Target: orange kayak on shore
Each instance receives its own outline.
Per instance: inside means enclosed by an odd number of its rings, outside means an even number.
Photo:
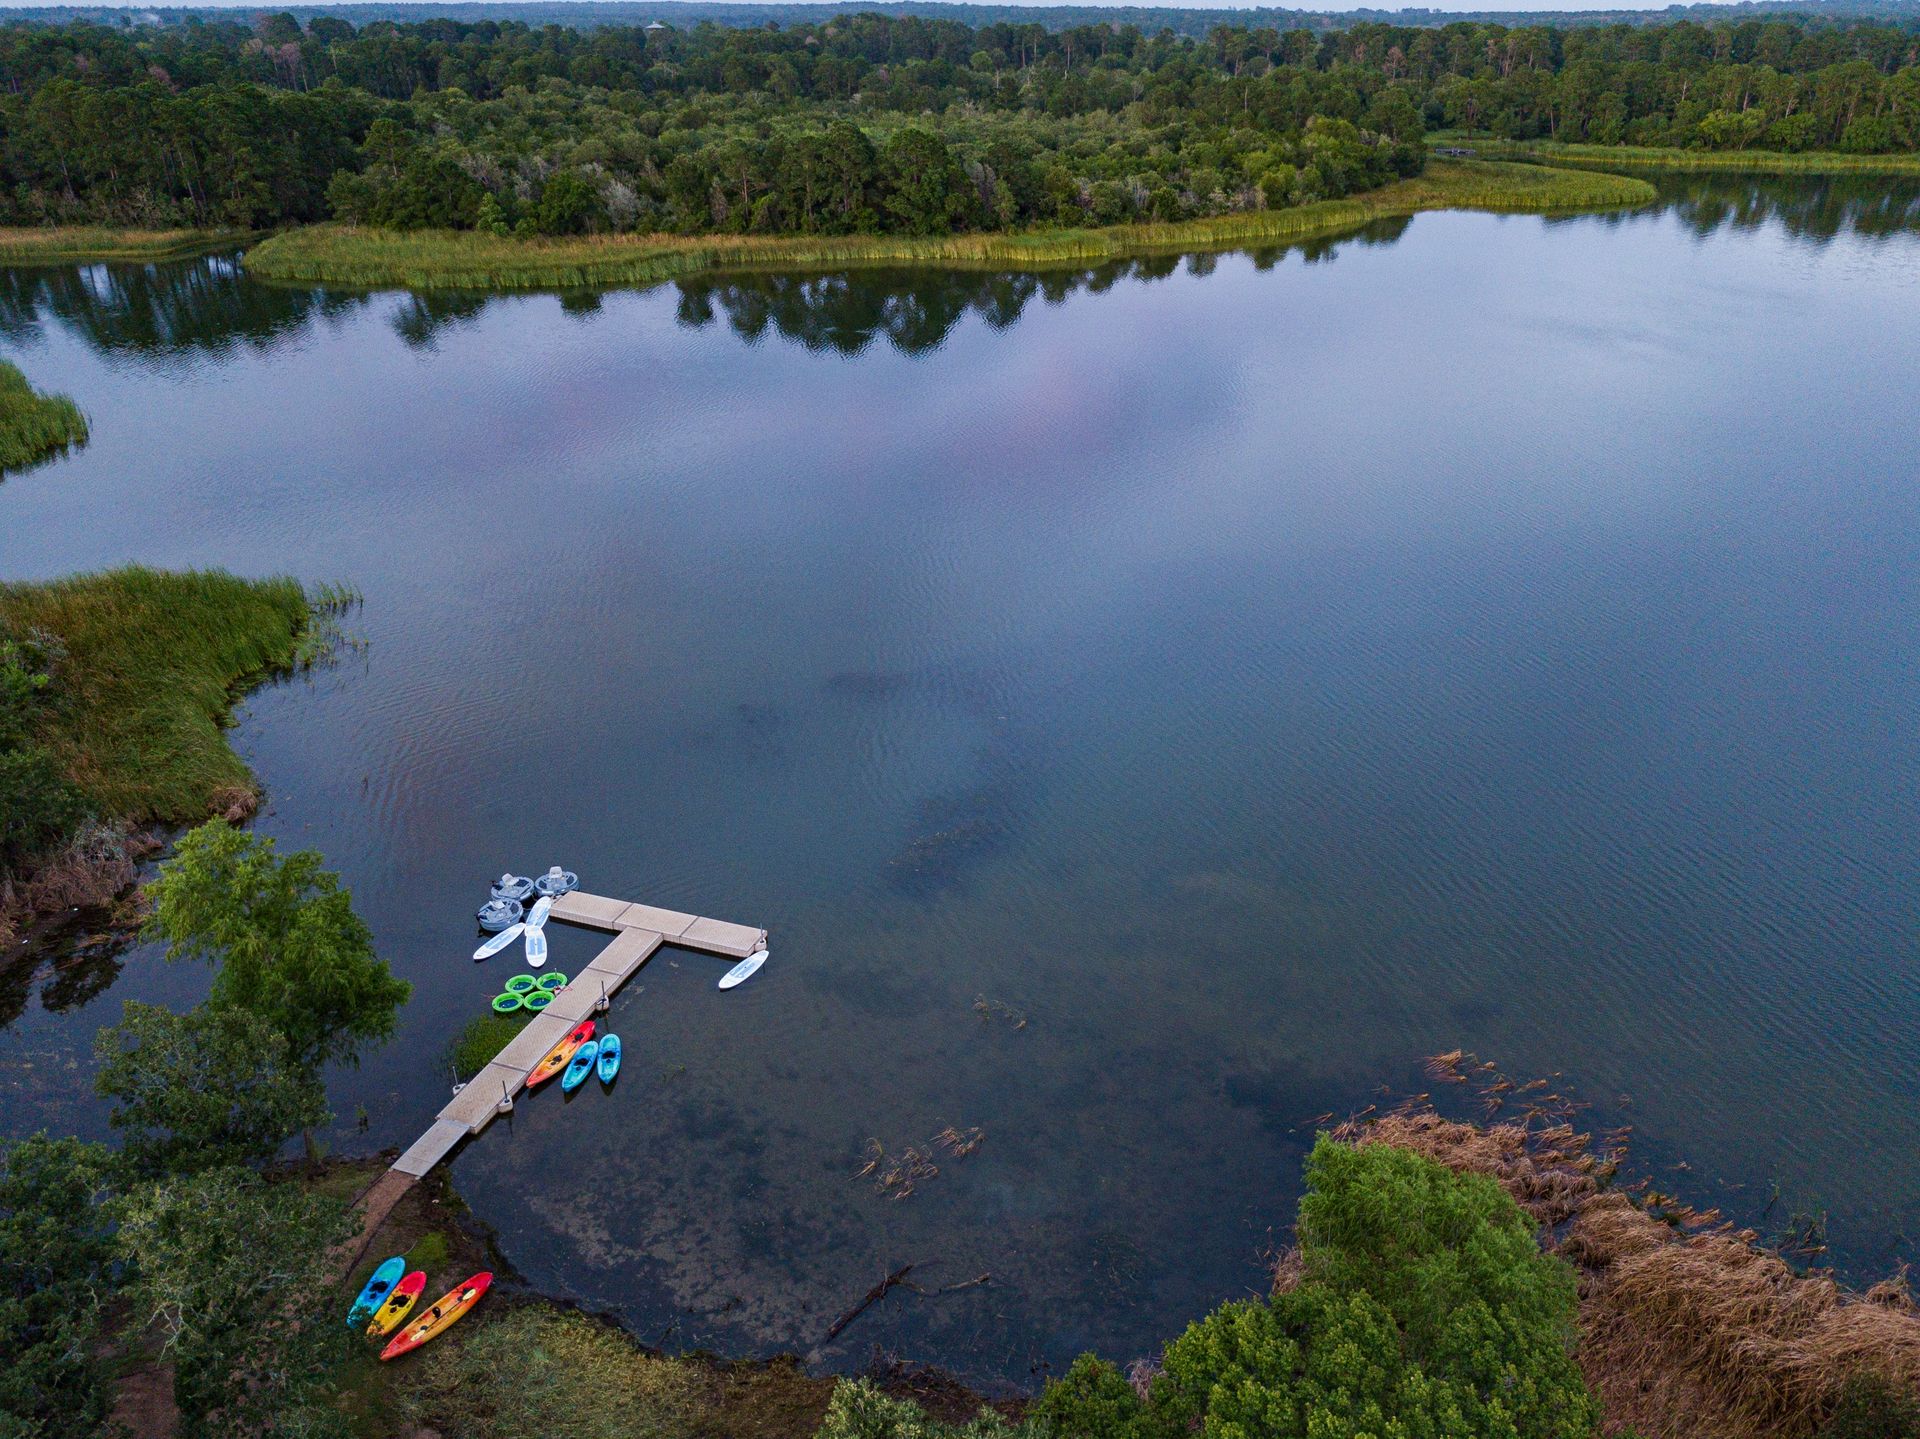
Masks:
[[[537,1063],[527,1077],[526,1086],[530,1090],[564,1071],[576,1051],[595,1035],[595,1022],[587,1019],[578,1025]]]
[[[443,1296],[423,1314],[400,1331],[379,1355],[382,1362],[389,1361],[407,1353],[436,1338],[472,1308],[487,1291],[493,1279],[492,1272],[479,1272]]]
[[[427,1276],[423,1270],[415,1270],[404,1277],[395,1287],[376,1312],[367,1329],[368,1334],[375,1337],[386,1336],[402,1322],[423,1293]]]

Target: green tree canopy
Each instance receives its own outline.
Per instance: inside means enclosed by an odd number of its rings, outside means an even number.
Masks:
[[[0,1434],[49,1439],[89,1439],[102,1431],[108,1402],[97,1355],[102,1308],[113,1288],[116,1252],[105,1201],[113,1157],[103,1146],[37,1135],[0,1146],[0,1356]]]
[[[1299,1223],[1303,1278],[1264,1301],[1228,1303],[1172,1341],[1145,1405],[1111,1366],[1085,1356],[1038,1400],[1031,1417],[1077,1439],[1304,1439],[1589,1439],[1599,1414],[1570,1355],[1576,1302],[1572,1273],[1564,1262],[1541,1251],[1532,1227],[1508,1195],[1486,1176],[1456,1173],[1410,1152],[1377,1144],[1347,1146],[1322,1136],[1309,1161]]]
[[[136,1174],[151,1176],[267,1161],[290,1137],[327,1119],[325,1093],[313,1071],[292,1063],[286,1039],[259,1015],[239,1007],[200,1006],[184,1015],[131,1001],[125,1003],[121,1025],[101,1029],[96,1036],[97,1092],[117,1101],[109,1122],[123,1134],[122,1161]]]
[[[284,1037],[291,1063],[312,1070],[329,1061],[355,1063],[362,1047],[391,1035],[397,1009],[412,992],[374,952],[370,931],[355,913],[349,896],[315,850],[300,850],[281,856],[270,838],[246,833],[215,819],[185,834],[149,889],[155,905],[151,931],[166,942],[168,959],[203,959],[217,966],[210,1004],[249,1010]]]
[[[187,1439],[247,1439],[263,1434],[324,1433],[331,1427],[325,1385],[355,1336],[341,1324],[332,1251],[352,1234],[358,1220],[339,1203],[291,1183],[266,1180],[247,1169],[227,1168],[174,1177],[132,1190],[115,1203],[120,1241],[136,1277],[126,1290],[137,1314],[158,1326],[175,1371],[174,1393]]]

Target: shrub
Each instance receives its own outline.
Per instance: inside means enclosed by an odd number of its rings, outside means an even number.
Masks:
[[[1154,1439],[1162,1427],[1147,1413],[1131,1385],[1112,1364],[1087,1353],[1076,1359],[1066,1374],[1051,1384],[1027,1412],[1028,1420],[1044,1434],[1081,1439]]]
[[[112,1231],[102,1206],[112,1155],[101,1146],[39,1135],[0,1145],[0,1354],[0,1434],[75,1439],[102,1432],[109,1395],[98,1355],[103,1303],[110,1297],[114,1275]]]
[[[1301,1281],[1264,1301],[1230,1303],[1193,1325],[1169,1346],[1148,1402],[1142,1406],[1112,1368],[1084,1358],[1034,1406],[1049,1434],[1102,1439],[1174,1439],[1192,1432],[1249,1439],[1372,1439],[1425,1439],[1468,1434],[1478,1439],[1583,1439],[1594,1432],[1598,1412],[1570,1355],[1576,1299],[1572,1274],[1565,1262],[1542,1254],[1530,1224],[1504,1190],[1483,1175],[1458,1175],[1421,1156],[1382,1145],[1347,1146],[1323,1136],[1310,1159],[1300,1215]]]
[[[61,775],[51,756],[44,749],[32,746],[0,751],[0,872],[18,866],[29,857],[53,847],[73,832],[86,812],[78,791]]]
[[[885,1396],[870,1380],[842,1380],[835,1388],[816,1439],[1048,1439],[1049,1431],[1032,1425],[1014,1426],[991,1410],[983,1410],[974,1420],[957,1426],[931,1418],[914,1402]]]
[[[1920,1399],[1877,1376],[1861,1375],[1848,1382],[1833,1414],[1819,1431],[1818,1439],[1920,1439]]]

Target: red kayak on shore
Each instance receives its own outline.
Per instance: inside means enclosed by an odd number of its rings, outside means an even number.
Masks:
[[[487,1291],[493,1279],[492,1272],[479,1272],[443,1296],[423,1314],[400,1331],[380,1354],[381,1362],[390,1361],[423,1345],[443,1333],[474,1306]]]

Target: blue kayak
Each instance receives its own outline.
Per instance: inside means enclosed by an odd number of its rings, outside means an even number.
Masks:
[[[375,1269],[350,1310],[347,1320],[348,1328],[363,1326],[405,1275],[407,1267],[404,1257],[396,1256],[386,1260]]]
[[[576,1050],[561,1079],[562,1091],[569,1093],[578,1088],[593,1071],[599,1048],[598,1040],[589,1039]]]
[[[613,1034],[606,1034],[599,1039],[597,1067],[599,1080],[605,1085],[611,1085],[619,1069],[621,1058],[621,1043],[619,1037]]]

